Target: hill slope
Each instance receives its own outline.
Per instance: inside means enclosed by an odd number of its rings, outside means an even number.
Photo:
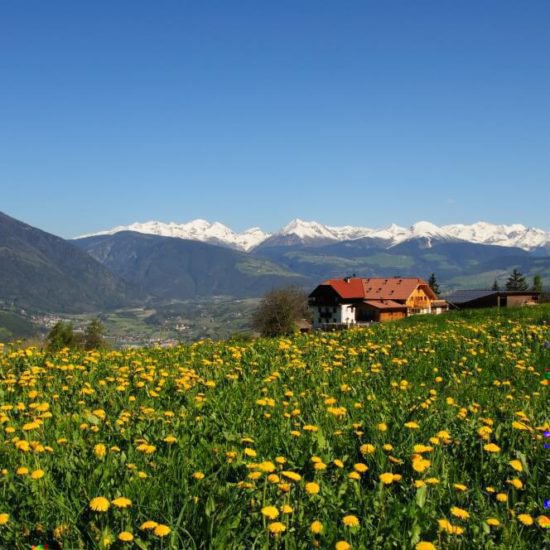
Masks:
[[[74,245],[58,237],[30,226],[0,212],[0,301],[10,305],[38,310],[62,312],[85,312],[124,306],[136,301],[139,296],[135,289],[114,275],[105,267]]]
[[[125,279],[137,285],[145,291],[157,297],[167,299],[184,299],[199,296],[230,295],[240,297],[257,296],[274,287],[293,284],[298,285],[311,285],[310,281],[306,278],[286,270],[270,260],[256,257],[231,249],[195,241],[130,232],[120,232],[113,235],[98,236],[79,239],[73,242],[114,272]]]

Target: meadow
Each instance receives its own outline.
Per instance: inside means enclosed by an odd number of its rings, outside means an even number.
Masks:
[[[550,449],[545,449],[544,432],[550,430],[547,369],[550,365],[550,310],[549,306],[511,311],[491,311],[418,318],[339,333],[316,333],[277,339],[202,341],[189,345],[121,351],[45,353],[39,350],[6,345],[0,354],[0,547],[18,549],[40,544],[55,548],[278,548],[395,549],[468,548],[535,549],[550,545],[549,512],[544,510],[544,500],[550,498]]]

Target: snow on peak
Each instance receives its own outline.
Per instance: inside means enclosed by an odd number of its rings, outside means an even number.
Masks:
[[[424,238],[430,247],[433,240],[461,240],[476,243],[522,248],[528,250],[550,243],[550,232],[534,228],[528,228],[520,224],[497,225],[482,221],[470,225],[460,224],[445,225],[440,227],[428,221],[420,221],[408,228],[393,224],[381,229],[353,226],[327,226],[315,221],[306,221],[298,218],[291,221],[279,231],[272,235],[257,227],[250,228],[240,233],[235,232],[220,222],[211,222],[199,218],[186,223],[167,223],[152,221],[121,226],[89,235],[84,235],[78,238],[101,235],[110,235],[123,231],[133,231],[148,234],[195,240],[226,246],[249,252],[270,237],[292,237],[291,242],[295,243],[295,238],[304,243],[338,242],[368,237],[384,241],[387,248],[408,240]]]

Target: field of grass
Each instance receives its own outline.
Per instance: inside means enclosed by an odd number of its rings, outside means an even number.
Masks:
[[[6,346],[0,356],[0,548],[21,549],[48,543],[51,548],[285,548],[390,549],[469,548],[538,549],[550,544],[549,518],[543,504],[550,496],[550,450],[544,450],[544,430],[550,430],[548,390],[550,307],[542,306],[532,309],[491,311],[419,317],[360,330],[302,335],[285,339],[215,342],[205,340],[184,346],[90,353],[63,352],[49,356],[33,349],[19,350]]]

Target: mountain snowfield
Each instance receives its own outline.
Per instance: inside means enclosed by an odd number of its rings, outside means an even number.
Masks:
[[[466,241],[474,243],[495,245],[507,247],[519,247],[527,251],[550,244],[550,231],[534,228],[528,228],[520,224],[498,225],[485,222],[478,222],[470,225],[460,224],[445,225],[440,227],[427,221],[420,221],[408,228],[393,224],[381,229],[374,229],[366,227],[344,226],[337,227],[324,225],[315,221],[293,220],[276,233],[272,234],[265,232],[260,227],[254,227],[240,233],[235,232],[223,224],[202,219],[197,219],[183,224],[152,221],[115,227],[111,229],[77,237],[82,238],[93,236],[110,235],[123,231],[132,231],[147,234],[193,240],[226,246],[244,251],[249,251],[261,245],[293,243],[311,245],[367,238],[381,240],[387,248],[409,240],[426,239],[429,247],[432,240]]]

